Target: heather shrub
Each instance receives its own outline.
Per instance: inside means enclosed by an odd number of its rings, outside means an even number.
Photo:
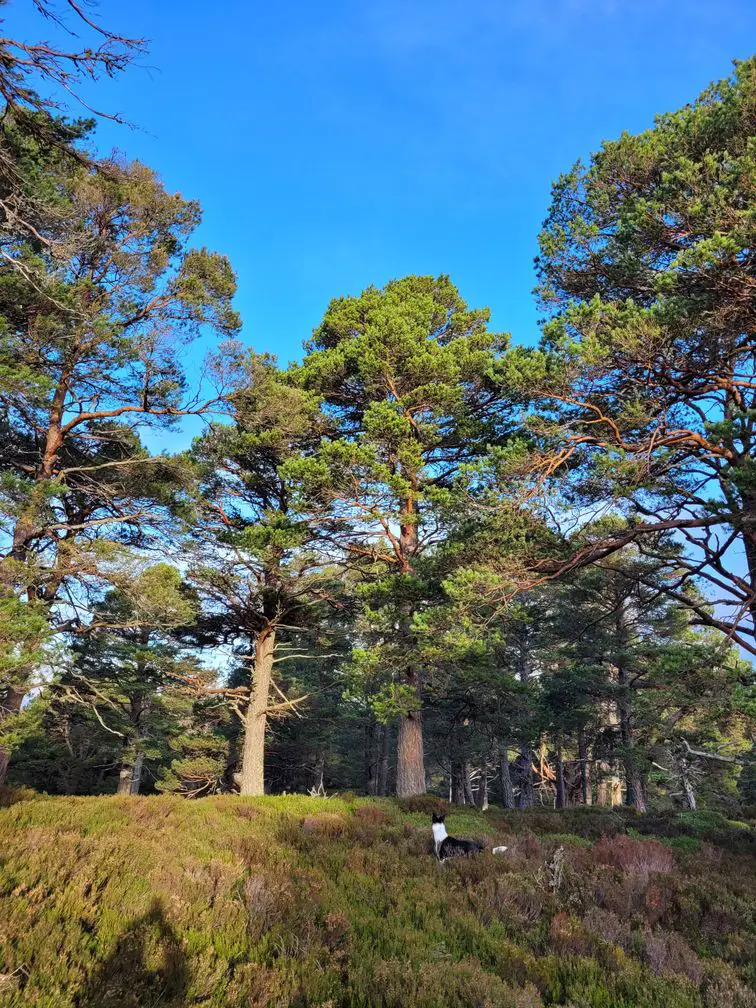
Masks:
[[[655,932],[648,932],[644,939],[644,957],[656,974],[663,974],[668,972],[683,974],[699,985],[703,976],[703,968],[700,961],[681,936],[673,933]]]
[[[482,1008],[541,1008],[543,1001],[532,987],[518,991],[514,990],[494,974],[485,971],[478,960],[472,957],[453,962],[444,959],[444,949],[439,947],[437,960],[424,963],[417,969],[411,963],[399,960],[384,960],[375,964],[365,985],[359,991],[360,1001],[355,1003],[381,1005],[387,1008],[404,1008],[409,1004],[422,1008],[468,1008],[473,1005]]]
[[[420,795],[412,797],[396,799],[396,803],[402,812],[417,813],[421,813],[425,815],[429,818],[433,813],[442,814],[450,812],[452,808],[446,800],[432,795]]]
[[[558,812],[516,813],[455,808],[448,814],[449,832],[510,845],[505,855],[480,854],[439,865],[432,852],[429,812],[385,800],[321,799],[291,795],[250,799],[220,796],[189,802],[176,797],[19,799],[0,811],[0,1008],[111,1008],[144,1005],[165,1008],[204,1004],[212,1008],[274,1008],[483,1005],[525,1008],[565,1004],[609,1008],[752,1008],[756,888],[751,857],[706,840],[696,851],[614,831],[617,813],[571,814],[560,831],[553,828]],[[560,857],[559,884],[552,881],[556,853]],[[673,836],[688,836],[675,821]],[[611,828],[599,829],[604,814]]]
[[[8,807],[17,802],[28,801],[41,797],[38,793],[29,788],[23,787],[10,787],[6,785],[0,785],[0,808]]]
[[[670,872],[674,865],[674,859],[671,853],[661,842],[652,839],[638,840],[628,836],[617,835],[610,838],[606,837],[597,842],[594,848],[594,856],[597,862],[620,868],[624,872],[633,874],[646,882],[652,874]]]
[[[307,833],[315,833],[324,837],[337,837],[344,833],[346,826],[346,822],[343,816],[337,813],[324,812],[313,815],[308,815],[303,818],[301,825],[302,830]]]
[[[677,850],[689,853],[694,853],[700,850],[701,844],[699,840],[694,837],[688,836],[674,836],[661,841],[664,845],[673,850]]]
[[[584,926],[583,921],[563,911],[556,914],[551,920],[549,927],[549,935],[552,946],[558,954],[588,956],[596,950],[597,946],[596,935]]]
[[[626,920],[621,919],[618,915],[595,905],[584,915],[583,922],[584,926],[596,936],[629,952],[632,944],[630,923]]]
[[[590,849],[593,845],[589,838],[570,833],[551,833],[548,838],[551,843],[555,845],[563,845],[581,847]]]
[[[703,990],[704,1008],[756,1008],[756,992],[743,983],[731,966],[721,961],[706,961],[706,974],[703,984]]]
[[[366,825],[383,825],[392,821],[392,817],[386,809],[373,805],[364,804],[355,808],[354,813],[354,820],[358,823]]]

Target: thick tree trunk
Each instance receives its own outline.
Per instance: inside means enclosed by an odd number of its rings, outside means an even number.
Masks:
[[[465,775],[466,769],[463,749],[461,745],[459,724],[455,721],[452,726],[450,737],[450,800],[452,804],[463,805],[467,802],[465,786]]]
[[[511,777],[510,767],[508,753],[508,743],[502,742],[499,749],[500,776],[501,788],[501,799],[503,807],[509,809],[515,809],[515,801],[514,788]]]
[[[140,792],[144,760],[144,753],[140,750],[136,756],[132,770],[130,795],[138,795]]]
[[[383,726],[381,742],[381,750],[378,768],[378,781],[377,794],[384,797],[388,795],[389,760],[391,740],[391,727],[387,724]]]
[[[403,603],[400,607],[399,634],[405,645],[409,664],[405,671],[406,684],[413,690],[416,708],[400,716],[397,743],[397,759],[396,792],[401,798],[425,793],[426,787],[425,777],[422,711],[422,675],[413,665],[414,641],[411,627],[413,612],[411,603]],[[418,549],[418,513],[415,499],[411,497],[400,501],[399,540],[402,573],[406,575],[412,573],[412,560]],[[413,486],[417,482],[416,475],[407,474]]]
[[[398,797],[407,797],[426,793],[422,721],[421,711],[417,710],[401,716],[399,720],[397,747],[397,771],[396,792]]]
[[[451,764],[450,797],[451,804],[464,805],[466,801],[464,782],[464,764],[461,759],[454,757]]]
[[[465,762],[463,766],[463,781],[465,804],[474,806],[475,802],[472,785],[471,774],[471,769],[469,763]]]
[[[532,771],[532,754],[529,746],[523,743],[520,747],[517,763],[519,785],[518,808],[528,808],[533,807],[535,800]]]
[[[251,695],[244,721],[244,736],[242,748],[242,765],[239,777],[240,795],[257,796],[264,794],[264,772],[265,738],[267,722],[267,712],[272,675],[275,644],[275,631],[268,627],[258,635],[255,646],[255,654]]]
[[[586,805],[592,805],[592,788],[587,746],[584,730],[580,729],[578,732],[578,752],[580,764],[580,773],[582,801]]]
[[[8,687],[0,702],[0,724],[11,718],[17,716],[20,711],[26,692],[25,687]],[[8,747],[0,746],[0,785],[5,783],[11,753]]]
[[[134,734],[131,742],[126,741],[124,757],[119,775],[117,794],[139,795],[140,790],[144,759],[144,741],[147,736],[145,720],[150,711],[151,703],[149,698],[133,697],[130,706],[132,730]],[[142,633],[142,643],[146,646],[149,639],[149,631],[145,630]],[[142,662],[140,670],[143,674],[146,670],[146,666]]]
[[[128,757],[123,760],[119,776],[117,788],[117,795],[138,795],[140,790],[144,759],[144,755],[141,749],[141,738],[136,738],[135,748],[130,750]]]
[[[599,764],[599,769],[601,776],[598,783],[597,792],[597,805],[604,807],[612,807],[622,803],[622,789],[621,780],[617,774],[615,766],[602,760]]]
[[[618,712],[621,739],[624,751],[623,763],[626,789],[625,803],[643,813],[647,811],[644,793],[643,782],[634,757],[635,742],[633,733],[631,707],[630,688],[627,669],[622,665],[617,665],[619,691]]]

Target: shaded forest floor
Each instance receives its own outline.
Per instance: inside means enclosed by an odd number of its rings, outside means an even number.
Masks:
[[[447,821],[450,833],[509,844],[510,850],[439,865],[431,853],[429,812],[440,803],[426,797],[403,803],[353,798],[313,799],[294,795],[249,800],[228,796],[189,801],[176,798],[50,798],[6,791],[0,824],[0,1006],[127,1008],[134,1006],[363,1006],[512,1006],[570,1005],[574,1008],[743,1008],[756,1005],[756,871],[753,830],[705,812],[638,818],[630,813],[583,809],[560,812],[451,811]]]

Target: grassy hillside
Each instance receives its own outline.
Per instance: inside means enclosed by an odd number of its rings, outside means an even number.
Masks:
[[[510,852],[439,865],[431,855],[428,799],[403,804],[345,797],[326,800],[294,796],[247,800],[229,796],[192,801],[170,798],[47,798],[15,793],[0,819],[0,1006],[127,1008],[131,1006],[418,1006],[534,1006],[564,1004],[577,1008],[735,1008],[756,1005],[755,870],[750,831],[701,813],[645,820],[589,809],[564,813],[450,813],[449,832],[509,843]]]

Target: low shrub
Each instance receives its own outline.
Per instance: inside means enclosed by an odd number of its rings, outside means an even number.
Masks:
[[[576,846],[586,848],[590,848],[594,845],[589,838],[569,833],[554,833],[549,836],[549,841],[557,845]]]
[[[454,808],[446,801],[438,797],[431,795],[421,795],[417,796],[396,799],[396,804],[403,812],[416,813],[422,813],[430,817],[432,813],[441,814],[449,813]]]
[[[323,812],[304,816],[301,822],[301,828],[306,833],[315,833],[327,837],[336,837],[341,835],[345,832],[347,825],[346,821],[343,815],[335,812]]]
[[[701,962],[680,935],[673,933],[650,932],[645,935],[644,942],[644,951],[645,957],[655,974],[678,973],[684,975],[699,986],[704,974]]]
[[[654,839],[639,840],[629,836],[615,836],[611,838],[604,838],[596,843],[593,853],[596,860],[600,863],[612,865],[647,881],[652,874],[661,874],[670,872],[674,866],[674,858],[668,849],[660,842]]]
[[[701,847],[700,841],[694,837],[688,836],[675,836],[662,840],[663,844],[671,849],[681,851],[687,853],[695,853],[699,851]]]
[[[42,797],[36,792],[28,788],[22,787],[10,787],[6,785],[0,785],[0,808],[8,807],[18,802],[31,800]]]
[[[286,796],[251,799],[219,796],[190,802],[170,797],[17,799],[0,813],[0,1008],[181,1008],[192,1003],[227,1008],[268,1005],[272,1008],[482,1005],[528,1008],[565,1004],[587,1008],[749,1008],[756,950],[756,883],[750,856],[701,840],[698,849],[618,832],[616,812],[521,813],[450,809],[449,832],[498,840],[511,848],[503,855],[482,854],[441,864],[432,855],[428,802]],[[671,815],[670,838],[693,839]],[[555,854],[559,851],[559,883],[553,884]]]

